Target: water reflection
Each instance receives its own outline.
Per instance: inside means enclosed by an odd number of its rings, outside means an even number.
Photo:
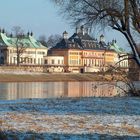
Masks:
[[[0,99],[3,100],[12,100],[24,98],[43,98],[62,97],[84,97],[97,96],[95,97],[104,96],[116,96],[114,95],[118,94],[118,90],[113,84],[115,83],[112,83],[112,85],[107,84],[109,83],[97,82],[31,82],[29,83],[0,83]],[[121,92],[120,90],[119,92]]]

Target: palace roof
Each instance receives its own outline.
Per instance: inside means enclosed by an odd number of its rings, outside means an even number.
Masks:
[[[103,50],[107,49],[106,46],[101,46],[99,42],[98,44],[98,41],[89,36],[86,32],[85,34],[79,33],[74,33],[71,37],[67,39],[63,38],[60,42],[56,44],[57,45],[52,48],[53,49],[77,49],[88,50],[86,49],[91,50]]]
[[[113,41],[112,43],[108,45],[108,49],[111,49],[118,53],[126,53],[125,50],[117,45],[116,42]]]
[[[5,35],[7,34],[3,33],[0,33],[0,46],[7,47],[16,47],[17,44],[23,46],[23,47],[32,48],[47,48],[44,46],[32,36],[30,35],[26,35],[25,37],[25,35],[21,38],[13,37],[9,37]]]
[[[112,42],[107,44],[106,44],[104,40],[100,40],[98,43],[97,39],[92,38],[87,32],[83,34],[82,32],[78,32],[80,33],[75,33],[69,38],[64,38],[52,48],[50,49],[75,49],[90,50],[107,50],[114,51],[118,53],[125,53],[125,51],[117,45],[116,40],[112,40]],[[100,37],[104,37],[102,34]]]
[[[63,39],[58,43],[57,43],[55,47],[52,48],[59,49],[81,49],[78,43],[73,42],[68,39]]]

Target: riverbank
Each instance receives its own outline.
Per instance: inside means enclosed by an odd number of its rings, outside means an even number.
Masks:
[[[62,81],[60,82],[71,81],[103,81],[103,76],[99,74],[95,73],[93,74],[87,74],[89,73],[85,74],[75,73],[76,74],[72,73],[55,73],[57,74],[51,73],[37,73],[23,72],[17,73],[11,72],[13,73],[0,73],[0,82],[57,82]],[[111,79],[111,76],[110,75],[106,75],[106,77],[107,79]]]
[[[71,98],[49,99],[37,99],[9,101],[0,101],[0,139],[8,140],[11,139],[16,139],[21,140],[25,139],[52,140],[95,140],[102,140],[100,139],[110,140],[114,139],[121,140],[140,140],[140,99],[138,98],[123,97],[121,98],[118,97],[114,98]]]

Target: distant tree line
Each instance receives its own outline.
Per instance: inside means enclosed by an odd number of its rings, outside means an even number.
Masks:
[[[45,35],[41,35],[39,38],[39,42],[41,42],[41,44],[49,48],[54,47],[62,38],[62,36],[57,34],[53,34],[55,35],[50,35],[47,39]]]

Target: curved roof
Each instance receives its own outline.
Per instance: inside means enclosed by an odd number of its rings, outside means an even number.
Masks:
[[[44,46],[38,41],[33,37],[31,36],[29,36],[29,39],[32,44],[35,48],[47,48]]]
[[[109,47],[109,49],[113,49],[114,50],[118,53],[124,53],[124,50],[121,48],[115,43],[111,44]]]
[[[1,42],[5,43],[4,44],[4,46],[14,46],[14,41],[10,38],[5,35],[6,34],[0,33],[1,38]]]
[[[24,36],[24,38],[20,39],[19,39],[15,37],[9,37],[5,35],[7,34],[3,33],[0,33],[0,44],[4,46],[11,47],[16,47],[17,43],[16,45],[17,41],[19,45],[22,44],[23,44],[24,47],[31,48],[46,48],[46,47],[42,45],[42,44],[33,37],[29,35],[30,36]]]

